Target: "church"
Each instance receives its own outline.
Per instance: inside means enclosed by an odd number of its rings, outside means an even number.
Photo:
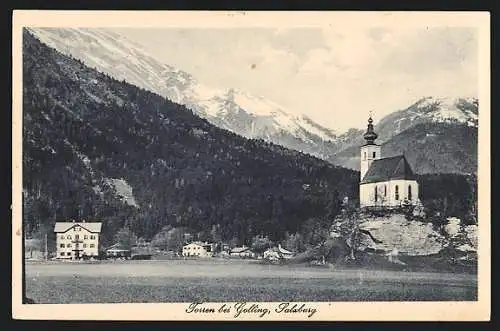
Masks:
[[[378,136],[374,131],[372,118],[370,116],[366,133],[363,136],[366,142],[361,148],[360,175],[360,207],[396,207],[404,205],[416,205],[419,201],[419,187],[416,176],[412,170],[404,155],[382,158],[381,151],[381,146],[374,143]]]

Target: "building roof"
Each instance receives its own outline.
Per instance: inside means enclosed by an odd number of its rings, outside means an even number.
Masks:
[[[291,255],[294,253],[285,249],[280,245],[277,247],[270,248],[265,252],[275,252],[279,254],[287,255]]]
[[[244,246],[242,247],[234,247],[231,251],[231,253],[239,253],[247,251],[251,250],[250,249],[249,247]]]
[[[95,233],[100,233],[101,231],[102,223],[100,222],[56,222],[54,229],[55,234],[56,233],[62,233],[66,232],[75,226],[79,226],[85,229],[90,232]]]
[[[292,252],[285,249],[280,245],[278,247],[278,251],[283,254],[293,254]]]
[[[196,242],[192,242],[184,245],[185,246],[195,245],[200,246],[208,246],[212,244],[206,242],[194,241]]]
[[[129,251],[131,250],[125,247],[121,244],[120,243],[116,243],[106,249],[106,251]]]
[[[404,155],[400,155],[398,156],[374,160],[361,182],[361,184],[380,182],[399,179],[412,180],[416,180],[416,177]]]

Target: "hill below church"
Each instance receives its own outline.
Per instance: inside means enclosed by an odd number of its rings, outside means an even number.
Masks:
[[[276,240],[281,238],[285,232],[297,232],[304,220],[311,218],[323,219],[338,208],[333,202],[344,196],[356,197],[359,173],[332,165],[325,161],[260,140],[250,140],[215,126],[195,115],[191,111],[160,96],[124,82],[120,82],[48,47],[25,31],[23,35],[23,110],[24,114],[23,163],[24,221],[28,231],[44,227],[50,230],[55,221],[73,218],[103,221],[103,244],[110,243],[114,234],[126,224],[139,236],[150,238],[166,225],[185,228],[202,236],[215,230],[225,241],[234,237],[245,243],[254,235],[262,233]]]

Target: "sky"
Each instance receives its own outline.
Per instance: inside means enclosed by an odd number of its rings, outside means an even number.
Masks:
[[[317,122],[335,130],[343,131],[353,127],[364,128],[368,114],[371,110],[376,120],[390,113],[407,107],[422,97],[428,96],[443,97],[476,97],[478,93],[478,37],[476,28],[459,27],[405,28],[390,29],[384,27],[356,28],[309,27],[284,29],[254,27],[223,29],[212,28],[112,29],[116,32],[139,44],[150,54],[160,61],[190,73],[203,84],[221,88],[238,88],[253,94],[262,96],[281,105],[289,112],[295,114],[305,114]]]

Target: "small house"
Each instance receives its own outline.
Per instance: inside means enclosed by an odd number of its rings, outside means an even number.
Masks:
[[[182,256],[187,257],[212,257],[214,249],[213,244],[198,242],[193,242],[183,246],[182,252]]]
[[[274,247],[269,249],[264,252],[264,259],[275,260],[292,258],[294,254],[291,252],[285,249],[280,245],[278,247]]]
[[[109,247],[105,250],[106,254],[106,257],[111,258],[130,258],[131,256],[131,250],[125,247],[119,243],[118,243]]]
[[[256,255],[250,248],[246,246],[241,246],[243,247],[237,247],[233,248],[230,252],[230,256],[232,257],[247,258],[254,258],[257,256]]]

